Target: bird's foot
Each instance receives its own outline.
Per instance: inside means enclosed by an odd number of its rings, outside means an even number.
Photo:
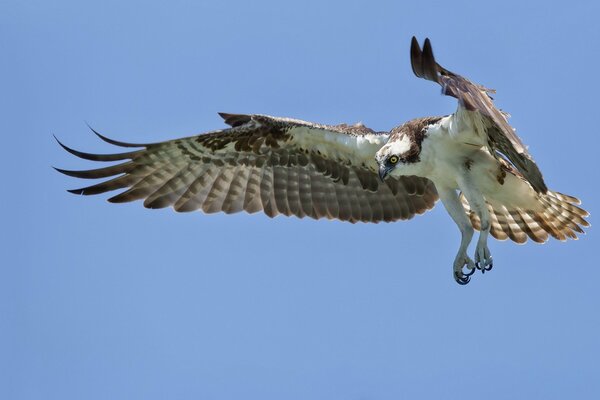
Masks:
[[[476,270],[476,266],[472,259],[469,258],[465,253],[461,254],[459,253],[456,258],[454,262],[453,268],[454,276],[455,281],[460,285],[465,285],[469,283],[471,278],[470,278]],[[466,271],[462,270],[466,266]]]
[[[486,244],[481,245],[479,243],[475,251],[475,265],[477,269],[484,273],[491,270],[493,267],[493,260],[490,252]]]

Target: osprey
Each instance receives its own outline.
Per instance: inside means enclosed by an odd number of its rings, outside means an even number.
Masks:
[[[67,175],[84,179],[111,178],[100,183],[70,191],[75,194],[92,195],[126,188],[107,201],[118,203],[142,199],[146,208],[172,207],[179,212],[201,210],[207,213],[263,212],[272,217],[281,214],[288,216],[335,219],[354,223],[407,220],[432,208],[439,198],[461,232],[460,246],[453,263],[454,279],[461,285],[467,284],[476,270],[484,272],[492,268],[492,257],[487,244],[489,234],[499,240],[544,242],[551,236],[559,240],[576,239],[586,226],[588,213],[576,205],[581,203],[577,198],[549,190],[538,167],[507,121],[508,115],[496,108],[489,93],[494,92],[442,67],[435,60],[429,39],[425,40],[423,50],[413,36],[410,53],[412,69],[416,76],[438,83],[442,88],[442,93],[458,99],[458,108],[453,114],[441,117],[416,118],[386,132],[377,132],[361,124],[321,125],[298,120],[264,115],[220,114],[229,128],[185,138],[150,144],[134,144],[115,141],[96,133],[102,140],[117,146],[137,149],[115,154],[94,154],[77,151],[59,143],[68,152],[83,159],[95,161],[127,161],[102,168],[82,171],[56,170]],[[475,230],[479,231],[473,259],[466,254]]]

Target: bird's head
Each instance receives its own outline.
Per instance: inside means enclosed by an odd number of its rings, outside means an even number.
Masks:
[[[387,143],[377,152],[375,157],[379,167],[379,175],[382,181],[391,173],[395,172],[396,175],[400,175],[411,174],[407,171],[403,171],[407,165],[411,165],[419,161],[420,145],[409,134],[402,134],[398,135],[392,135]]]

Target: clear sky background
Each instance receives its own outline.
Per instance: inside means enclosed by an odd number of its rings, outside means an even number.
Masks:
[[[463,399],[600,398],[600,263],[598,259],[599,171],[598,78],[600,27],[598,2],[483,2],[271,1],[174,1],[164,2],[0,1],[0,131],[2,135],[0,262],[0,399],[374,399],[429,398]],[[50,166],[72,169],[96,167],[65,152],[54,141],[52,133],[73,148],[93,152],[115,151],[90,133],[84,122],[112,138],[134,142],[160,141],[224,127],[216,112],[264,113],[325,123],[362,122],[377,130],[387,130],[413,117],[453,113],[456,101],[442,97],[434,84],[416,79],[409,68],[410,36],[431,37],[437,57],[444,66],[498,90],[497,105],[513,114],[511,121],[541,167],[550,188],[580,197],[594,226],[578,241],[520,245],[491,241],[495,269],[462,288],[453,281],[451,267],[459,242],[459,232],[441,206],[408,222],[371,225],[247,215],[176,214],[171,210],[145,210],[139,202],[115,206],[104,201],[109,196],[79,197],[65,192],[86,183],[56,173]]]

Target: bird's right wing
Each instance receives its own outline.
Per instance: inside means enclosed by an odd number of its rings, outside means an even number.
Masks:
[[[428,179],[412,176],[379,181],[374,155],[387,140],[388,134],[377,133],[361,125],[324,126],[297,120],[257,115],[221,114],[230,128],[195,136],[158,143],[137,145],[114,141],[99,135],[105,141],[118,146],[141,148],[124,153],[99,155],[76,151],[61,144],[66,150],[78,157],[94,161],[127,161],[108,167],[84,171],[58,170],[67,175],[83,179],[112,178],[94,185],[70,191],[77,194],[92,195],[120,189],[127,189],[108,200],[117,203],[143,199],[146,208],[161,208],[171,206],[177,211],[202,210],[207,213],[218,212],[232,213],[244,210],[250,213],[262,210],[271,217],[281,214],[303,217],[336,219],[353,222],[375,222],[408,219],[433,207],[438,197],[434,184]]]

